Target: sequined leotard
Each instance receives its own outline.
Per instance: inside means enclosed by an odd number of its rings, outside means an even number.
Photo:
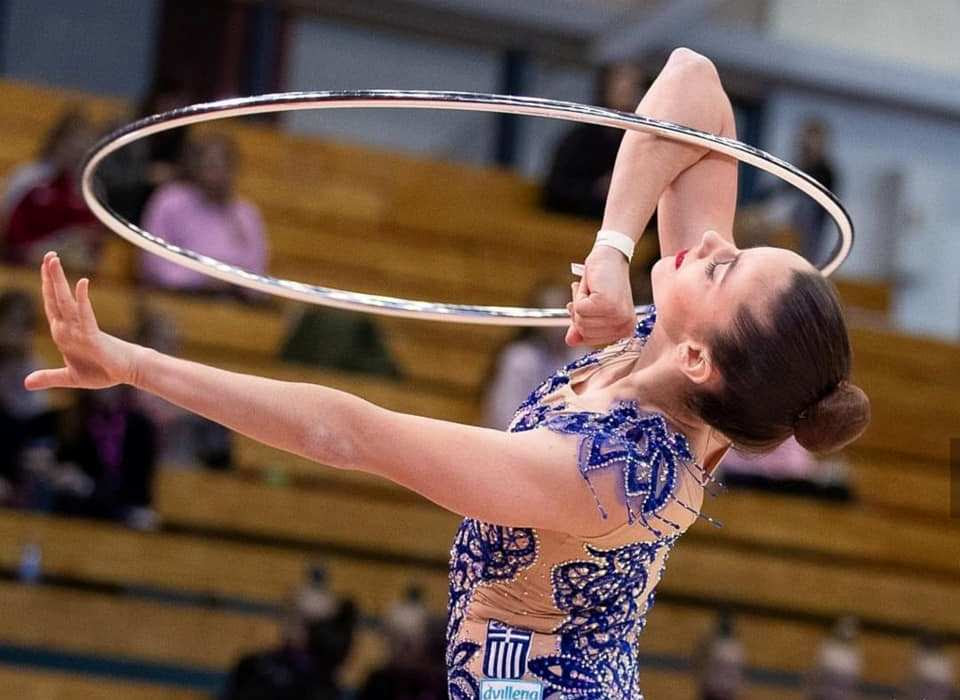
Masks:
[[[509,429],[514,432],[542,428],[579,436],[579,468],[588,485],[598,470],[617,470],[620,498],[616,504],[597,504],[611,515],[612,530],[601,537],[584,538],[542,529],[505,527],[468,518],[462,522],[451,551],[447,660],[450,698],[473,700],[642,700],[636,656],[636,644],[672,545],[697,517],[708,478],[697,464],[684,435],[671,431],[662,415],[642,410],[636,402],[620,402],[603,414],[577,409],[571,380],[640,351],[655,322],[655,309],[651,306],[639,318],[634,338],[590,354],[555,372],[519,407]]]

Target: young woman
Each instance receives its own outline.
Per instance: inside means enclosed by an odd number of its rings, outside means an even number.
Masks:
[[[698,516],[704,482],[730,445],[763,452],[793,434],[808,449],[830,452],[858,437],[870,418],[866,395],[849,382],[851,354],[840,306],[832,287],[809,263],[790,251],[764,247],[738,250],[732,236],[736,189],[736,163],[702,149],[632,132],[622,141],[603,225],[637,239],[658,203],[662,258],[651,271],[655,307],[637,321],[632,312],[627,259],[614,248],[597,245],[587,258],[583,281],[575,285],[567,343],[595,345],[626,338],[557,371],[520,406],[507,432],[395,413],[334,389],[233,373],[170,357],[99,331],[84,278],[77,283],[74,298],[55,253],[48,253],[41,268],[45,309],[66,366],[30,374],[27,389],[58,387],[97,389],[127,382],[265,443],[337,468],[365,470],[390,479],[465,517],[452,548],[447,664],[451,698],[640,699],[635,643],[671,546]],[[678,48],[640,104],[641,113],[731,137],[735,135],[732,111],[712,63],[691,51]]]

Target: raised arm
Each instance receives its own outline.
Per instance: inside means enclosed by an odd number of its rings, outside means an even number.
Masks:
[[[640,132],[626,132],[617,155],[603,220],[603,228],[617,230],[638,242],[654,211],[658,210],[658,231],[661,253],[665,257],[696,244],[706,230],[712,229],[731,240],[737,190],[737,161],[699,147]],[[640,103],[636,112],[656,119],[673,122],[726,137],[736,137],[733,111],[714,66],[707,58],[682,47],[672,52],[665,66]],[[596,247],[587,258],[584,278],[575,291],[572,327],[567,337],[568,343],[598,345],[619,339],[632,319],[625,258],[611,257],[609,248]]]
[[[726,156],[716,155],[706,149],[645,133],[629,131],[625,134],[619,150],[604,213],[603,228],[613,228],[638,241],[658,205],[658,232],[662,256],[668,256],[697,243],[705,230],[712,229],[731,240],[737,188],[737,161]],[[733,111],[714,66],[706,57],[686,49],[675,49],[637,108],[637,114],[680,124],[725,137],[735,138],[736,134]]]
[[[392,412],[348,393],[307,383],[287,382],[231,372],[172,357],[116,338],[99,330],[88,293],[89,281],[81,278],[73,295],[57,256],[48,252],[42,266],[44,306],[54,340],[63,355],[65,367],[34,372],[25,379],[26,388],[36,390],[57,387],[95,389],[126,383],[154,394],[266,444],[333,467],[362,470],[381,475],[413,490],[453,512],[505,525],[539,527],[586,535],[599,534],[615,527],[599,517],[592,494],[577,470],[577,446],[574,438],[542,430],[514,434]]]

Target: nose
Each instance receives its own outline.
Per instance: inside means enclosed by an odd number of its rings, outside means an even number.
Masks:
[[[728,249],[733,253],[737,248],[728,240],[724,238],[714,230],[709,230],[703,233],[699,247],[700,256],[703,257],[713,254],[719,250]]]

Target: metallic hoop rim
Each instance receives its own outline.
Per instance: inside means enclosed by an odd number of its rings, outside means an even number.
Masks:
[[[111,153],[146,136],[192,124],[233,117],[274,112],[342,108],[410,108],[479,111],[551,118],[651,133],[682,142],[698,145],[747,163],[780,178],[804,192],[824,208],[836,224],[840,238],[821,273],[828,277],[843,263],[851,249],[854,237],[852,220],[837,197],[814,178],[789,163],[745,143],[644,116],[570,102],[528,97],[466,92],[374,90],[275,93],[198,104],[150,116],[121,127],[105,137],[86,155],[82,172],[82,195],[94,215],[108,228],[135,245],[179,265],[234,284],[299,301],[350,310],[413,318],[480,324],[523,326],[561,326],[570,323],[567,310],[452,304],[401,299],[318,286],[258,274],[172,244],[132,224],[109,207],[95,189],[94,178],[98,165]]]

